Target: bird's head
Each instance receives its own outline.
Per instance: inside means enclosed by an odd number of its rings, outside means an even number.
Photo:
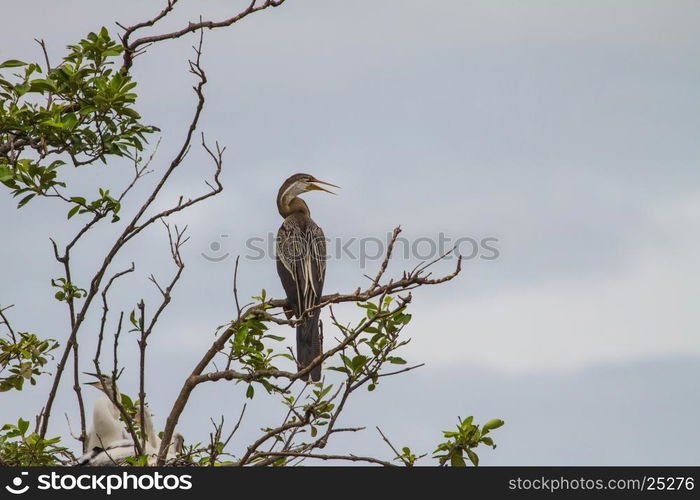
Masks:
[[[303,193],[316,190],[323,191],[332,194],[337,194],[319,185],[321,184],[337,188],[340,187],[324,181],[320,181],[310,174],[298,173],[290,177],[285,181],[280,189],[280,197],[283,198],[291,199]]]
[[[173,435],[171,445],[172,450],[177,454],[181,453],[184,448],[184,437],[180,432],[175,432]]]
[[[96,380],[90,382],[86,382],[85,385],[90,385],[107,394],[111,393],[113,385],[113,381],[112,377],[105,374],[100,375],[93,373],[83,372],[84,374],[95,378]]]

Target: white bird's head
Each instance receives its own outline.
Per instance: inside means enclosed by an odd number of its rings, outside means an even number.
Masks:
[[[86,382],[85,385],[89,385],[94,387],[103,392],[107,395],[111,397],[113,390],[116,386],[116,382],[112,377],[105,374],[100,375],[93,373],[84,372],[85,375],[88,375],[97,379],[91,382]],[[117,391],[118,394],[118,388]]]

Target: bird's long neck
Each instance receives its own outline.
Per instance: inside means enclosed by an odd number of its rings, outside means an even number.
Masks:
[[[107,415],[111,415],[112,419],[118,421],[120,416],[120,411],[109,396],[105,394],[100,397],[97,401],[94,406],[93,415],[93,420],[97,421],[99,418],[103,418]]]
[[[115,400],[121,404],[121,394],[116,384],[112,385],[112,382],[106,382],[102,388],[105,393],[110,400],[111,401]]]
[[[310,211],[306,203],[300,198],[296,196],[292,197],[284,196],[280,196],[277,201],[278,209],[281,216],[285,218],[295,213],[300,213],[310,218]]]

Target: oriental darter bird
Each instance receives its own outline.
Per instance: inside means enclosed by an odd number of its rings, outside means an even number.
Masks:
[[[308,191],[317,190],[335,194],[318,184],[339,187],[329,183],[321,181],[308,174],[299,173],[291,176],[280,187],[277,198],[278,211],[284,220],[278,232],[276,245],[277,261],[277,270],[289,302],[288,317],[301,318],[305,311],[320,303],[325,275],[326,244],[323,230],[310,218],[310,211],[306,203],[297,196]],[[321,354],[322,348],[319,327],[320,308],[308,313],[296,327],[297,362],[302,370]],[[312,381],[319,381],[321,376],[321,364],[313,368],[302,379],[308,382],[309,374]]]

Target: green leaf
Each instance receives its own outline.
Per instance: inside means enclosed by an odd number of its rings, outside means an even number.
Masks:
[[[73,217],[80,209],[82,207],[79,205],[77,205],[74,207],[68,212],[67,217],[69,219]]]
[[[70,129],[74,128],[77,123],[78,123],[78,119],[74,113],[68,113],[63,116],[62,121],[63,125],[67,128]]]
[[[482,428],[484,432],[484,433],[488,431],[496,429],[504,425],[504,421],[500,419],[492,419],[485,423]]]
[[[366,356],[362,355],[356,355],[352,360],[351,362],[351,366],[353,370],[353,371],[357,372],[358,371],[367,363],[368,359]]]
[[[327,367],[326,370],[330,370],[339,372],[348,374],[348,372],[347,368],[341,367]]]
[[[43,125],[45,125],[60,129],[64,129],[64,125],[62,122],[58,122],[54,120],[45,120],[40,123]]]
[[[388,357],[389,362],[393,364],[398,364],[402,365],[407,363],[405,360],[399,357]]]
[[[27,203],[37,194],[33,193],[31,194],[30,194],[21,199],[17,206],[17,208],[20,208],[27,204]]]
[[[132,310],[130,314],[130,321],[134,327],[138,328],[139,324],[136,317],[136,311],[134,310]]]
[[[31,81],[30,86],[30,90],[34,92],[38,92],[42,93],[47,91],[51,92],[55,92],[57,89],[55,84],[53,81],[44,79],[37,79]]]
[[[323,391],[318,392],[318,400],[322,400],[331,390],[333,388],[333,384],[330,384],[322,390]]]
[[[134,404],[131,398],[127,395],[123,393],[121,395],[122,405],[123,405],[125,409],[133,408]]]
[[[466,467],[466,464],[462,455],[462,454],[461,450],[454,450],[451,455],[450,458],[450,462],[453,467]]]
[[[479,460],[478,456],[475,452],[468,448],[467,447],[466,451],[469,458],[474,465],[477,466],[479,465]]]
[[[495,445],[491,437],[482,437],[481,440],[481,442],[488,446],[490,446],[495,449]]]
[[[254,395],[254,387],[251,385],[249,385],[246,392],[246,397],[249,399],[253,399]]]
[[[10,59],[12,60],[7,60],[0,64],[0,69],[5,68],[19,67],[27,65],[27,63],[17,60],[16,60]]]
[[[10,169],[10,168],[5,165],[0,165],[0,182],[3,182],[12,179],[13,175],[11,170]]]
[[[21,417],[18,421],[18,425],[17,426],[21,434],[24,435],[28,429],[29,427],[29,421],[23,420]]]

